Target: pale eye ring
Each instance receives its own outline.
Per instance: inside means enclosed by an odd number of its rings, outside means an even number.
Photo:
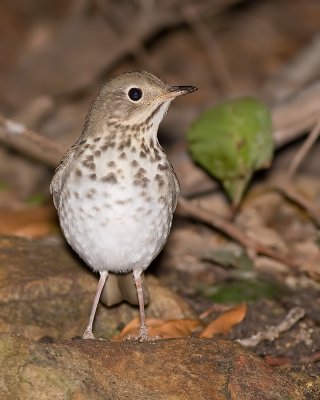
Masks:
[[[135,102],[139,101],[142,97],[142,90],[140,88],[136,87],[133,87],[128,90],[128,95],[129,99]]]

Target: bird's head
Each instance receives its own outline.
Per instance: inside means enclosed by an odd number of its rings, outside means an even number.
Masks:
[[[116,123],[120,121],[121,123],[129,126],[142,124],[150,121],[156,129],[157,128],[173,99],[177,97],[197,90],[197,88],[190,86],[172,86],[164,82],[152,74],[147,72],[128,72],[116,76],[110,80],[102,87],[98,96],[93,105],[93,108],[96,114],[107,121]]]

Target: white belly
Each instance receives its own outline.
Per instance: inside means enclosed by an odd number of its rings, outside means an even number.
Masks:
[[[80,186],[75,189],[66,182],[62,190],[59,210],[60,224],[67,240],[71,246],[87,264],[95,270],[106,270],[114,272],[126,272],[138,268],[145,270],[161,250],[165,243],[171,227],[172,218],[171,201],[162,197],[156,189],[156,183],[152,184],[147,190],[130,185],[126,185],[125,181],[118,185],[107,185],[99,181],[94,183],[84,177]]]

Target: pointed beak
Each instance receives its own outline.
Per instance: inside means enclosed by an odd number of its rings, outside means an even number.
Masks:
[[[193,86],[171,86],[166,94],[163,95],[163,99],[166,100],[174,99],[176,97],[188,94],[198,90],[199,89]]]

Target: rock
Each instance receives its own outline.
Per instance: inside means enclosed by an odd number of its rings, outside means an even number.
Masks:
[[[113,342],[102,340],[61,340],[82,334],[87,321],[97,283],[97,277],[75,257],[62,241],[52,238],[32,240],[0,236],[0,399],[39,400],[53,399],[58,400],[157,399],[272,400],[301,400],[305,398],[298,388],[287,376],[278,373],[253,354],[238,344],[229,341],[197,339],[193,338],[162,340],[140,343],[135,341]],[[194,318],[194,314],[184,300],[161,285],[155,277],[147,277],[151,298],[147,311],[148,317],[168,319]],[[138,315],[138,309],[127,304],[109,308],[99,305],[95,328],[96,337],[110,337],[125,324]]]
[[[173,400],[177,399],[250,400],[301,400],[305,398],[295,384],[284,375],[276,372],[257,357],[237,343],[223,340],[183,339],[160,340],[149,342],[114,342],[95,340],[60,341],[55,343],[41,343],[11,335],[0,335],[0,397],[4,399],[43,400],[85,400],[130,399],[134,400],[159,399]]]
[[[196,318],[195,314],[187,303],[182,298],[167,287],[164,286],[159,283],[158,279],[151,275],[146,277],[146,278],[151,298],[149,306],[147,309],[148,317],[167,319],[189,319]]]
[[[21,334],[30,338],[39,339],[44,336],[64,339],[82,335],[86,325],[98,281],[98,277],[78,259],[64,243],[56,239],[31,240],[11,237],[0,237],[0,332]],[[161,286],[156,278],[149,276],[147,280],[150,293],[150,303],[146,311],[148,317],[170,319],[193,318],[194,314],[184,300],[167,288]],[[138,308],[124,303],[111,309],[99,304],[94,330],[97,337],[110,337],[126,324],[138,315]]]

